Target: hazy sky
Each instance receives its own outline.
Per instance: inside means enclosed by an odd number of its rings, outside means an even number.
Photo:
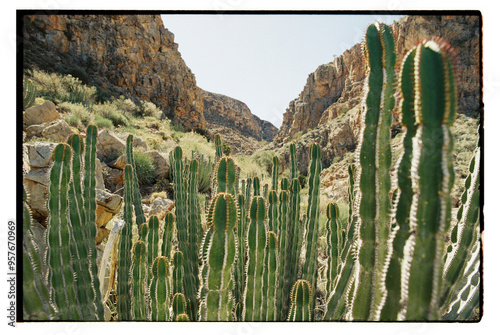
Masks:
[[[371,23],[380,20],[390,24],[402,16],[374,15],[194,15],[175,14],[162,16],[165,27],[173,33],[183,59],[196,77],[197,85],[205,90],[226,95],[244,102],[254,114],[265,120],[269,121],[279,128],[282,122],[282,116],[291,101],[300,95],[308,76],[320,65],[328,62],[362,40],[366,27]]]

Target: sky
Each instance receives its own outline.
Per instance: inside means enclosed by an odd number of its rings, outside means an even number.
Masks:
[[[161,16],[165,27],[174,34],[182,57],[195,76],[198,87],[208,91],[225,95],[246,103],[253,114],[272,123],[278,128],[282,125],[283,114],[291,101],[299,96],[310,73],[314,72],[318,66],[329,62],[357,43],[362,41],[367,26],[379,20],[389,24],[403,16],[391,15],[240,15],[171,14]]]

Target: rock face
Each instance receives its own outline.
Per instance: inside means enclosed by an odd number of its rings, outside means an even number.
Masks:
[[[37,67],[47,71],[71,73],[86,82],[98,85],[102,91],[118,95],[122,94],[153,102],[159,106],[169,118],[175,119],[188,129],[205,128],[206,124],[203,114],[203,104],[201,90],[197,87],[194,75],[186,65],[177,49],[178,45],[174,41],[174,35],[164,27],[160,15],[32,15],[24,17],[24,47],[25,53],[24,62],[26,67]]]
[[[282,144],[309,131],[311,139],[326,144],[322,148],[325,152],[324,159],[330,161],[339,151],[339,135],[338,127],[343,127],[341,138],[340,147],[355,147],[360,126],[360,107],[363,96],[363,84],[366,74],[361,45],[357,44],[329,63],[319,66],[315,72],[309,75],[307,82],[299,97],[292,101],[284,114],[283,123],[275,139],[278,143]],[[480,63],[479,50],[480,16],[406,16],[392,26],[399,60],[419,41],[440,36],[454,47],[457,57],[457,87],[459,94],[459,111],[470,116],[480,114]],[[332,121],[339,118],[343,121],[333,124]]]
[[[239,131],[243,136],[255,138],[257,140],[264,140],[270,142],[278,130],[271,123],[264,121],[252,114],[250,110],[246,104],[238,100],[219,94],[203,91],[204,116],[210,128],[218,126],[227,127]]]

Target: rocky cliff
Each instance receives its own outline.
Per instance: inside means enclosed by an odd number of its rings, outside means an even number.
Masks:
[[[322,152],[323,166],[330,166],[333,158],[355,149],[360,126],[361,104],[363,96],[363,84],[366,74],[361,45],[357,44],[329,63],[321,65],[308,78],[303,90],[297,98],[291,102],[283,117],[283,122],[275,138],[277,144],[272,148],[277,151],[284,143],[300,137],[297,150],[304,145],[304,153],[311,141],[322,143]],[[436,37],[441,37],[455,49],[457,57],[457,80],[459,112],[471,116],[477,116],[481,111],[480,86],[480,16],[406,16],[391,26],[395,37],[396,48],[399,59],[419,41]],[[302,165],[302,173],[306,174],[307,164],[304,160]],[[285,156],[287,150],[282,150]]]
[[[273,139],[277,132],[277,128],[269,122],[261,119],[251,113],[246,104],[238,100],[219,94],[204,91],[202,92],[204,107],[204,116],[207,122],[209,128],[224,127],[238,131],[242,136],[251,137],[259,141],[263,140],[269,142]]]
[[[25,67],[37,67],[49,71],[69,73],[98,86],[101,91],[117,95],[123,94],[154,102],[163,110],[168,117],[176,119],[188,129],[205,128],[206,124],[203,114],[203,103],[200,89],[196,85],[195,77],[186,65],[177,49],[178,45],[174,41],[174,35],[164,27],[159,15],[31,15],[24,17],[24,57]]]

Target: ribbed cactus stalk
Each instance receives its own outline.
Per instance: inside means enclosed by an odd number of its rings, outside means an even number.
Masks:
[[[42,263],[33,243],[33,238],[31,228],[31,212],[26,204],[27,196],[23,186],[23,275],[23,318],[26,320],[46,320],[51,319],[54,315],[54,309],[49,302],[50,296],[46,285],[43,280],[43,276],[41,270]]]
[[[149,242],[148,241],[149,223],[144,223],[140,225],[138,229],[138,240],[145,242]]]
[[[182,322],[186,322],[190,321],[189,318],[190,317],[186,314],[179,314],[175,320],[175,321]]]
[[[276,289],[277,279],[278,257],[278,239],[275,233],[270,230],[267,234],[267,240],[265,257],[264,262],[263,291],[263,297],[262,320],[269,321],[276,321],[277,310],[276,309]]]
[[[188,171],[188,179],[187,188],[188,194],[187,198],[188,202],[187,204],[188,226],[188,243],[189,251],[185,256],[186,258],[185,267],[190,266],[190,270],[188,272],[191,277],[190,280],[191,285],[194,285],[194,289],[190,290],[190,294],[195,294],[189,298],[193,299],[196,295],[196,292],[200,284],[198,277],[199,268],[198,265],[199,241],[202,237],[201,212],[198,197],[199,173],[198,175],[199,165],[198,160],[192,159],[189,164]]]
[[[179,315],[186,315],[187,317],[186,311],[187,305],[185,297],[182,293],[178,292],[179,293],[174,293],[172,300],[172,320],[179,321],[178,319]],[[184,321],[190,321],[188,320],[190,319],[186,320]]]
[[[170,297],[172,292],[170,278],[169,260],[164,256],[158,256],[154,261],[151,268],[152,278],[149,290],[151,309],[151,321],[168,321],[170,318],[169,306],[170,308]]]
[[[138,240],[134,245],[132,249],[132,263],[130,275],[131,285],[131,296],[132,300],[131,303],[133,311],[132,314],[132,319],[138,321],[148,321],[148,304],[146,292],[147,292],[148,264],[148,258],[147,260],[148,252],[146,242]]]
[[[277,191],[278,191],[279,179],[279,158],[275,156],[273,158],[272,178],[272,185],[271,189]]]
[[[296,153],[296,147],[295,143],[290,143],[289,147],[290,157],[290,180],[295,179],[293,178],[298,178],[299,174],[298,171]]]
[[[266,241],[266,226],[265,228],[266,212],[267,212],[264,198],[260,196],[253,196],[249,211],[250,220],[247,233],[247,271],[246,275],[247,279],[244,295],[244,307],[243,312],[245,321],[262,321],[262,315],[263,283],[264,260]]]
[[[73,268],[75,272],[81,274],[75,277],[75,286],[79,304],[79,308],[82,313],[83,320],[96,320],[96,306],[94,302],[95,291],[93,289],[93,285],[90,264],[90,244],[95,243],[93,239],[89,239],[86,216],[86,212],[84,205],[81,176],[82,164],[82,157],[84,150],[83,139],[78,134],[74,134],[69,137],[67,142],[72,148],[73,155],[71,168],[72,174],[72,179],[69,186],[69,217],[71,240],[70,249],[72,257]],[[95,198],[94,200],[94,211],[95,209]]]
[[[243,194],[238,194],[237,200],[239,211],[237,230],[238,239],[237,252],[237,257],[234,270],[235,284],[233,293],[235,302],[238,303],[243,304],[243,298],[245,278],[246,252],[246,246],[245,242],[246,234],[246,217],[245,198]],[[236,314],[238,320],[241,319],[241,314]],[[241,312],[242,308],[234,312]]]
[[[183,288],[184,266],[184,257],[182,252],[181,251],[177,251],[173,254],[173,258],[172,266],[173,264],[172,278],[173,290],[173,294],[178,293],[182,293],[184,292]]]
[[[301,279],[296,281],[291,292],[291,306],[288,321],[312,321],[312,293],[310,283],[306,280]]]
[[[71,154],[71,147],[66,144],[59,144],[53,149],[52,158],[54,163],[50,171],[50,182],[48,190],[49,197],[47,202],[49,214],[47,228],[47,264],[49,268],[48,275],[48,282],[51,288],[50,294],[52,300],[57,308],[62,320],[80,320],[82,317],[81,312],[78,308],[78,301],[75,293],[74,286],[75,277],[71,259],[70,246],[71,240],[70,235],[68,218],[69,198],[69,185],[71,177],[71,170],[70,166]]]
[[[241,302],[239,302],[235,304],[233,317],[233,321],[244,321],[243,318],[243,303]]]
[[[216,134],[214,140],[216,152],[215,161],[218,162],[223,155],[222,141],[219,134]]]
[[[252,178],[248,178],[246,183],[245,198],[245,208],[247,209],[249,208],[252,197]],[[249,222],[248,217],[246,217],[247,224]]]
[[[138,228],[142,223],[147,222],[143,211],[141,197],[138,180],[136,173],[135,174],[136,168],[133,153],[133,135],[128,135],[126,143],[126,152],[127,164],[130,164],[132,167],[134,172],[133,175],[133,188],[134,186],[133,195],[134,206],[136,222]]]
[[[283,190],[288,191],[290,186],[290,180],[286,177],[285,177],[281,179],[280,186],[281,190]]]
[[[261,192],[260,187],[260,178],[256,176],[255,176],[252,181],[253,185],[253,195],[256,196],[260,196]]]
[[[327,274],[327,288],[326,290],[329,295],[333,291],[334,287],[333,285],[336,277],[337,277],[339,261],[340,256],[339,252],[341,249],[340,241],[341,237],[339,233],[341,233],[341,228],[340,223],[338,219],[339,215],[339,210],[337,204],[333,203],[329,203],[327,206],[327,223],[326,221],[327,234],[326,238],[327,242],[328,267]]]
[[[313,143],[310,148],[310,163],[308,180],[309,192],[307,212],[305,227],[306,227],[306,231],[305,235],[306,239],[306,251],[305,260],[302,277],[308,280],[311,285],[314,294],[316,290],[317,268],[317,249],[318,241],[319,219],[319,192],[320,184],[321,162],[321,152],[319,144]],[[313,296],[312,303],[312,308],[314,311],[315,300]]]
[[[167,212],[165,217],[164,230],[162,238],[162,245],[161,247],[162,255],[165,256],[170,259],[172,247],[172,242],[174,234],[174,225],[175,217],[173,213],[169,212]]]
[[[204,241],[202,280],[203,290],[201,291],[200,318],[205,321],[230,321],[232,318],[231,314],[234,305],[231,297],[233,288],[233,270],[236,257],[237,239],[235,232],[238,216],[238,211],[236,202],[232,194],[226,193],[219,193],[214,199],[208,222],[210,226],[210,233],[207,232]]]
[[[450,249],[445,262],[442,305],[445,313],[453,309],[453,305],[461,305],[452,303],[463,292],[464,283],[472,283],[471,277],[479,273],[468,270],[476,265],[469,265],[474,256],[474,250],[478,249],[479,241],[478,237],[479,231],[480,207],[480,193],[479,189],[480,179],[480,148],[478,147],[470,163],[469,168],[470,173],[465,182],[465,190],[462,195],[461,200],[461,204],[457,216],[458,223],[454,227],[451,232],[451,242]],[[480,258],[476,255],[478,263]]]
[[[130,294],[131,288],[130,286],[129,275],[131,267],[132,226],[133,222],[133,169],[131,165],[127,164],[124,170],[125,174],[124,197],[124,212],[123,216],[125,222],[121,230],[118,245],[118,260],[116,286],[117,302],[117,308],[118,320],[123,321],[127,321],[132,319],[131,310],[131,298]]]
[[[277,232],[278,224],[278,211],[279,211],[278,207],[279,205],[278,200],[277,191],[273,190],[271,190],[268,195],[268,229],[272,231]]]
[[[285,321],[287,316],[285,307],[288,303],[289,293],[290,290],[287,291],[286,286],[288,282],[287,274],[285,270],[286,259],[291,255],[287,255],[287,230],[290,220],[290,199],[289,192],[285,190],[280,191],[279,206],[279,213],[278,218],[279,224],[278,235],[280,253],[279,251],[278,273],[279,271],[278,279],[276,297],[276,306],[277,310],[276,321]]]
[[[450,128],[454,121],[456,110],[456,97],[452,58],[448,46],[436,41],[427,41],[416,46],[415,58],[406,58],[406,61],[413,62],[413,82],[415,89],[414,108],[417,127],[414,141],[411,176],[414,193],[410,213],[410,236],[405,246],[402,267],[404,274],[402,284],[402,295],[403,307],[398,318],[408,320],[437,320],[440,316],[439,312],[443,281],[443,259],[445,251],[445,239],[451,219],[451,198],[450,193],[454,180],[452,157],[453,141]]]
[[[36,92],[36,87],[34,83],[30,80],[25,78],[23,82],[23,110],[33,106],[35,102]]]
[[[159,220],[157,216],[154,215],[149,218],[148,223],[147,246],[147,260],[148,266],[152,266],[154,259],[158,256],[159,250],[159,232],[160,234]]]
[[[216,193],[227,193],[231,194],[236,197],[235,185],[237,184],[238,180],[238,176],[236,166],[234,160],[230,157],[221,157],[215,169],[215,181],[217,186],[216,189]]]
[[[364,110],[362,127],[358,148],[359,170],[359,190],[356,210],[359,214],[359,220],[357,234],[358,244],[356,268],[356,278],[354,284],[354,300],[350,306],[349,316],[356,320],[378,320],[380,313],[380,309],[386,297],[385,280],[387,257],[390,257],[390,249],[391,243],[387,243],[390,234],[391,184],[389,171],[391,162],[390,129],[392,121],[392,110],[394,106],[394,68],[396,60],[394,49],[394,40],[389,27],[381,22],[368,27],[363,45],[368,72],[365,87],[366,93],[363,105]]]
[[[402,272],[401,263],[404,256],[404,246],[410,235],[410,210],[414,192],[413,191],[411,177],[411,168],[413,152],[413,140],[416,130],[414,107],[415,88],[414,77],[414,61],[416,50],[415,48],[412,52],[408,53],[403,62],[399,76],[398,93],[401,98],[398,107],[400,122],[404,130],[404,136],[403,143],[404,151],[400,158],[397,166],[398,188],[396,191],[396,204],[393,225],[395,226],[392,246],[393,250],[388,269],[386,278],[387,298],[382,310],[380,320],[396,320],[401,309],[401,288]]]

